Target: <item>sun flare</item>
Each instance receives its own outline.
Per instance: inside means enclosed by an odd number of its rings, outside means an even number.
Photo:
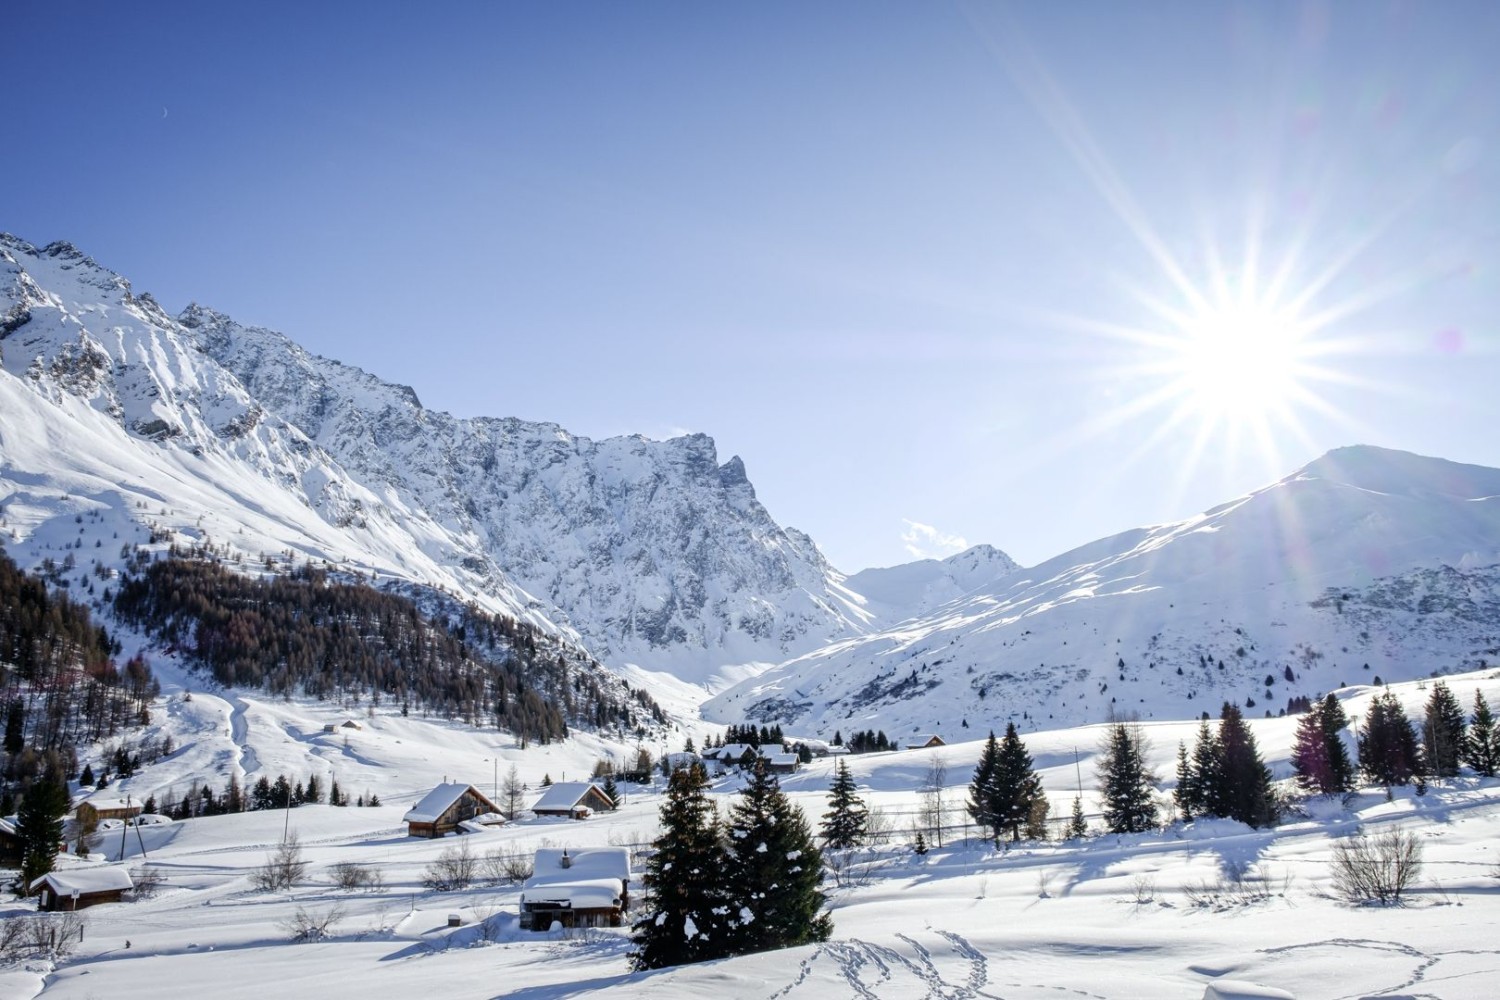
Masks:
[[[1180,397],[1203,417],[1233,423],[1262,420],[1269,414],[1284,409],[1299,389],[1305,361],[1304,329],[1286,312],[1259,306],[1230,306],[1204,310],[1183,324],[1171,364],[1177,380]]]

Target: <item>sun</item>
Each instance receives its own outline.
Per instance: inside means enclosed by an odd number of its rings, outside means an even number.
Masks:
[[[1307,375],[1307,330],[1289,310],[1265,305],[1229,304],[1203,308],[1181,320],[1167,348],[1165,367],[1172,376],[1179,401],[1203,419],[1231,424],[1258,423],[1284,411],[1303,390],[1302,381]]]

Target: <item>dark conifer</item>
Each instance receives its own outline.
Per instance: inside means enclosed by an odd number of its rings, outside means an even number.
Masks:
[[[1359,767],[1372,783],[1388,786],[1409,784],[1413,776],[1421,771],[1420,753],[1415,731],[1401,704],[1392,692],[1387,691],[1372,700],[1358,736]]]
[[[1328,753],[1328,742],[1323,727],[1322,713],[1313,712],[1306,715],[1300,720],[1294,737],[1291,759],[1297,783],[1303,789],[1323,795],[1332,794],[1335,789]]]
[[[1466,728],[1464,714],[1458,701],[1444,681],[1436,681],[1425,707],[1422,727],[1424,774],[1436,777],[1452,777],[1457,776]]]
[[[845,762],[840,760],[836,766],[834,781],[830,788],[829,801],[830,810],[825,814],[821,833],[828,849],[843,850],[857,846],[863,842],[867,820],[867,812],[862,799],[858,796],[854,780]]]
[[[823,912],[824,898],[818,887],[822,877],[822,859],[803,814],[780,790],[776,779],[759,763],[753,770],[751,779],[728,813],[727,854],[723,870],[731,954],[743,954],[827,940],[831,930],[831,918]]]
[[[1471,723],[1466,734],[1463,747],[1463,759],[1478,775],[1493,778],[1500,769],[1500,733],[1497,729],[1494,718],[1482,692],[1475,690],[1475,708]]]
[[[991,788],[992,803],[991,808],[999,826],[1009,827],[1012,841],[1020,841],[1022,826],[1031,826],[1033,810],[1039,799],[1044,799],[1041,782],[1033,767],[1033,760],[1020,738],[1015,723],[1008,723],[1005,735],[1000,744],[997,768]]]
[[[68,793],[59,776],[48,774],[32,782],[23,793],[17,816],[17,833],[21,846],[21,885],[23,894],[30,894],[32,882],[53,871],[58,845],[62,842],[64,825],[63,820],[69,805]]]
[[[1341,703],[1335,694],[1329,693],[1318,708],[1325,745],[1330,781],[1329,792],[1335,794],[1341,794],[1355,787],[1355,768],[1342,734],[1349,724]]]
[[[991,731],[985,744],[969,787],[969,797],[966,805],[968,813],[980,827],[989,831],[992,840],[999,841],[1004,818],[997,810],[994,790],[1000,766],[1000,749],[995,734]]]
[[[647,895],[633,928],[634,949],[629,959],[636,970],[660,968],[717,958],[727,954],[728,940],[723,914],[722,870],[724,855],[718,818],[707,793],[707,777],[702,767],[692,765],[672,771],[660,816],[663,828],[642,876]]]
[[[1255,739],[1237,706],[1226,702],[1222,709],[1219,729],[1222,793],[1227,817],[1257,828],[1273,825],[1279,816],[1271,786],[1272,775],[1259,754]]]
[[[1138,725],[1124,722],[1110,724],[1103,741],[1096,766],[1103,800],[1103,820],[1111,833],[1131,833],[1144,832],[1157,824],[1157,811],[1153,791],[1154,777],[1147,766],[1145,738]]]

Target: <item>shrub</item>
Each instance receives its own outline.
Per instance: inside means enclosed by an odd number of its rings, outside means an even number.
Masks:
[[[441,891],[465,889],[472,885],[478,873],[479,861],[472,853],[467,840],[461,839],[458,848],[445,849],[442,853],[424,872],[423,885],[429,888]]]
[[[288,932],[293,942],[302,942],[322,940],[328,936],[332,929],[342,918],[344,914],[342,906],[335,906],[323,911],[311,910],[299,906],[293,915],[280,923],[280,927]]]
[[[384,886],[383,877],[379,871],[370,866],[350,861],[336,863],[329,868],[335,887],[350,891],[362,889],[376,890]]]
[[[1373,836],[1361,832],[1335,844],[1331,868],[1333,885],[1336,892],[1350,902],[1365,902],[1396,903],[1419,873],[1422,865],[1422,845],[1414,833],[1395,827]]]
[[[309,864],[303,859],[299,839],[293,834],[285,840],[267,860],[266,864],[252,872],[250,879],[252,886],[263,891],[275,891],[289,888],[305,877]]]

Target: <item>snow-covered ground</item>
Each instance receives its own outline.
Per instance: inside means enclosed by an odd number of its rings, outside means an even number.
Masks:
[[[1314,800],[1301,817],[1264,832],[1217,820],[1134,837],[1097,836],[1080,843],[1027,844],[996,852],[963,826],[962,802],[981,744],[849,758],[863,795],[893,827],[890,845],[859,854],[829,891],[836,932],[827,944],[645,974],[628,972],[626,931],[535,934],[517,929],[517,886],[438,892],[422,888],[423,869],[455,842],[407,839],[400,816],[427,788],[446,777],[488,788],[514,761],[526,781],[584,777],[598,755],[629,751],[586,739],[522,750],[493,733],[378,710],[348,737],[322,733],[322,725],[350,717],[348,707],[177,692],[159,718],[180,749],[108,794],[182,793],[194,777],[221,785],[231,771],[333,777],[349,792],[381,797],[376,808],[316,806],[193,820],[145,829],[124,839],[126,862],[138,866],[142,845],[167,882],[154,898],[90,908],[82,945],[60,965],[0,970],[0,998],[51,998],[275,995],[286,998],[421,995],[542,998],[594,996],[832,998],[836,997],[1197,998],[1216,980],[1248,981],[1306,998],[1397,996],[1488,999],[1500,974],[1500,781],[1464,777],[1416,794],[1369,789],[1349,801]],[[1328,861],[1336,836],[1398,824],[1420,836],[1427,864],[1406,906],[1353,907],[1330,896]],[[529,820],[469,839],[475,850],[644,843],[657,833],[658,792],[631,787],[623,809],[585,821]],[[1096,826],[1092,760],[1098,727],[1025,734],[1057,815],[1067,815],[1078,779]],[[945,764],[950,828],[925,858],[907,849],[920,787],[936,758]],[[249,879],[290,826],[312,866],[307,878],[287,892],[256,892]],[[783,783],[815,822],[824,810],[832,763],[825,759]],[[1284,775],[1294,719],[1252,721],[1267,763]],[[1177,740],[1191,738],[1196,721],[1147,723],[1158,769],[1169,780]],[[324,942],[293,944],[286,926],[298,911],[322,914],[335,906],[343,913]],[[385,880],[376,891],[337,891],[328,869],[341,860],[372,864]],[[1466,707],[1476,687],[1500,701],[1500,675],[1487,672],[1448,679]],[[1393,687],[1414,712],[1427,693],[1414,683]],[[1346,690],[1346,711],[1360,715],[1369,690]],[[99,852],[115,860],[121,843],[109,835]],[[25,914],[29,906],[0,907],[0,919]],[[727,801],[737,785],[731,777],[715,789]]]

